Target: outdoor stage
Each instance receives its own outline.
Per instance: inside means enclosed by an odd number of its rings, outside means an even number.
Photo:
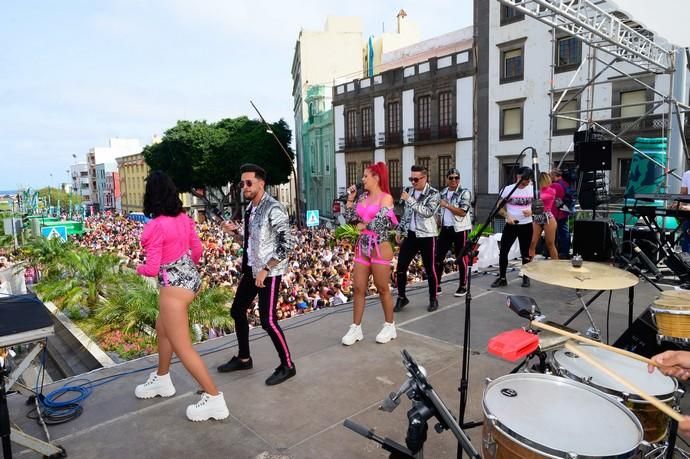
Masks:
[[[405,348],[428,372],[428,379],[456,417],[459,405],[459,384],[465,299],[452,296],[457,286],[456,274],[444,278],[439,310],[428,314],[426,287],[409,290],[410,303],[396,318],[399,338],[383,346],[373,341],[384,319],[377,300],[369,300],[363,323],[365,340],[347,348],[339,344],[351,321],[351,305],[343,305],[282,321],[297,368],[297,376],[278,386],[267,387],[264,382],[278,362],[273,346],[260,328],[251,331],[254,369],[233,374],[218,374],[214,368],[236,353],[234,334],[197,345],[228,403],[231,416],[223,421],[192,423],[185,418],[185,406],[198,400],[195,384],[180,363],[173,365],[172,373],[177,395],[167,399],[137,400],[133,394],[134,385],[143,382],[157,358],[152,356],[81,376],[92,380],[142,369],[97,388],[83,404],[85,412],[76,420],[49,428],[54,442],[63,446],[71,458],[190,458],[205,457],[240,458],[342,458],[385,457],[389,454],[372,442],[341,426],[346,418],[376,430],[377,434],[404,444],[410,402],[404,397],[394,413],[378,412],[378,403],[406,379],[399,352]],[[562,322],[580,307],[573,290],[532,281],[531,289],[522,289],[515,273],[511,273],[508,287],[496,291],[487,289],[495,277],[487,274],[473,277],[471,380],[466,420],[480,420],[484,380],[507,374],[515,365],[486,354],[487,339],[501,332],[525,325],[525,321],[505,307],[506,294],[532,295],[549,321]],[[450,432],[438,434],[430,428],[424,454],[432,458],[455,457],[457,442]],[[612,343],[627,326],[628,290],[614,291],[611,309],[610,335]],[[29,434],[44,438],[42,428],[24,416],[28,410],[23,396],[13,395],[9,399],[11,421]],[[636,288],[635,316],[639,315],[657,295],[654,288],[642,281]],[[606,340],[605,316],[608,293],[597,300],[591,308]],[[477,450],[481,448],[481,427],[467,431]],[[584,313],[570,325],[583,332],[588,326]],[[15,457],[32,458],[39,456],[14,446]],[[62,385],[64,381],[44,389],[44,394]],[[682,405],[684,413],[690,410],[687,396]]]

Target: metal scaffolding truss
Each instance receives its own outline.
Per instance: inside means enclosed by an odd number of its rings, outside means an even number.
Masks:
[[[582,41],[607,53],[620,58],[647,71],[667,73],[672,71],[674,65],[673,52],[664,48],[598,5],[607,5],[603,1],[594,2],[587,0],[498,0],[503,4],[538,20],[558,30],[576,37]]]

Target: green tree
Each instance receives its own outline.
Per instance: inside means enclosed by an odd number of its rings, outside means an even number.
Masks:
[[[286,122],[281,120],[270,125],[290,155],[289,159],[262,122],[244,117],[238,117],[209,124],[205,121],[179,121],[176,126],[166,131],[160,143],[147,146],[144,150],[145,161],[153,169],[159,169],[168,173],[181,191],[189,192],[205,201],[206,205],[217,204],[222,210],[233,202],[235,213],[239,208],[240,188],[236,185],[240,177],[239,167],[246,162],[255,163],[265,168],[268,174],[268,184],[279,184],[288,182],[292,169],[291,162],[295,155],[289,147],[292,134]]]
[[[201,290],[190,306],[189,311],[189,318],[190,324],[200,324],[204,326],[230,330],[234,330],[234,322],[230,315],[229,306],[234,294],[229,290],[223,287],[208,287]]]
[[[72,242],[62,242],[59,238],[48,239],[41,237],[35,237],[20,248],[20,256],[23,261],[22,266],[28,265],[35,268],[39,280],[43,276],[49,277],[58,275],[65,271],[67,262],[67,254],[77,249]]]
[[[39,199],[43,199],[47,204],[50,200],[51,206],[57,206],[59,201],[61,210],[66,211],[70,209],[70,203],[73,205],[82,204],[83,198],[78,194],[67,193],[60,189],[51,187],[46,187],[38,190]]]

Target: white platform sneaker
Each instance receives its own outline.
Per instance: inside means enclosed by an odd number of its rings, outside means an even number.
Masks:
[[[175,394],[176,392],[175,388],[172,383],[171,378],[169,373],[165,375],[158,375],[156,371],[149,374],[147,381],[143,384],[137,385],[135,389],[135,397],[142,399],[149,399],[158,396],[165,397],[169,397]]]
[[[397,338],[397,334],[394,322],[390,323],[385,322],[382,329],[377,335],[375,340],[378,343],[384,344],[387,343],[393,339]]]
[[[341,341],[344,346],[349,346],[359,341],[363,340],[363,335],[361,325],[352,324],[349,329],[347,333],[342,337]]]
[[[186,410],[186,415],[189,420],[197,422],[198,421],[205,421],[210,419],[221,420],[227,418],[229,415],[229,411],[222,392],[219,392],[217,396],[212,396],[204,392],[200,401],[195,404],[189,405]]]

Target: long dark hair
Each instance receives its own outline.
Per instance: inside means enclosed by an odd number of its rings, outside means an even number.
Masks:
[[[159,169],[150,173],[146,180],[146,187],[144,196],[143,209],[145,215],[151,218],[163,215],[168,216],[176,216],[183,212],[182,202],[179,197],[177,189],[171,178]]]

